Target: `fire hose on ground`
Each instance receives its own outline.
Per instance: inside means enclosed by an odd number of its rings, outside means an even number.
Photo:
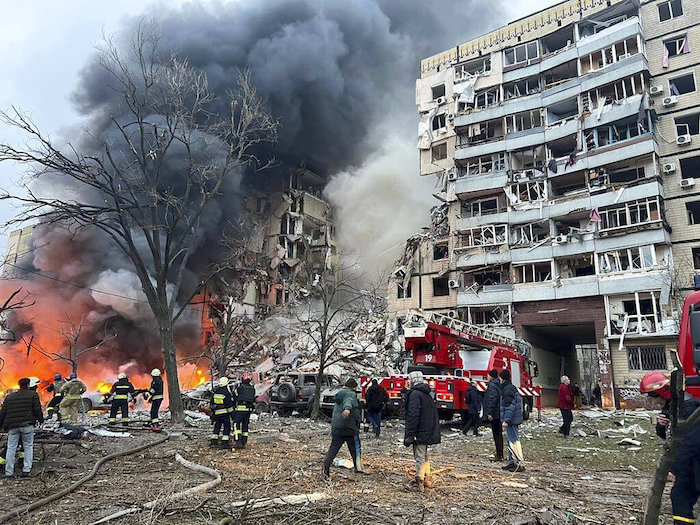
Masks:
[[[123,456],[134,454],[165,442],[170,438],[170,434],[164,430],[164,436],[157,440],[125,451],[112,453],[98,460],[88,474],[68,487],[58,492],[27,505],[15,509],[4,514],[0,515],[0,523],[4,523],[14,518],[30,512],[67,495],[95,477],[100,467],[105,463],[113,459]]]

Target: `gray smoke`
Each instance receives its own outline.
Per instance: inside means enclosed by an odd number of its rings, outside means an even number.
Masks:
[[[365,265],[372,270],[395,257],[396,251],[389,250],[428,221],[431,181],[419,180],[414,87],[422,58],[454,46],[485,30],[484,19],[502,20],[500,4],[486,0],[447,0],[437,3],[418,0],[251,0],[236,2],[189,3],[169,10],[161,6],[154,13],[161,33],[160,52],[165,56],[176,53],[207,74],[211,89],[223,98],[226,90],[235,88],[238,71],[248,67],[258,90],[268,99],[271,112],[281,120],[279,140],[267,153],[280,161],[279,170],[302,159],[326,171],[332,179],[327,194],[335,206],[341,247],[359,252]],[[109,86],[109,80],[94,58],[82,71],[73,99],[94,134],[106,136],[110,133],[108,116],[119,117],[122,100]],[[131,278],[129,264],[101,239],[72,253],[73,258],[88,254],[79,273],[85,285],[104,289],[112,279],[121,293]],[[213,246],[222,227],[240,207],[243,191],[238,180],[232,182],[203,222],[201,239],[202,257]],[[142,309],[94,294],[95,308],[106,310],[132,328],[131,339],[142,337],[151,348],[155,340],[139,320]],[[47,251],[35,265],[65,275],[64,265],[73,264],[63,256],[52,263]],[[118,38],[125,47],[142,16],[132,18]],[[255,184],[272,175],[274,171],[248,176],[245,182]],[[178,180],[178,170],[173,166],[171,180]]]

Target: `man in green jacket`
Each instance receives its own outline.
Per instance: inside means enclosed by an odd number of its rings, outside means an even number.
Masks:
[[[361,411],[355,391],[358,383],[352,378],[347,380],[343,388],[335,395],[331,426],[331,443],[323,463],[323,474],[326,479],[330,478],[330,467],[343,444],[346,443],[352,457],[354,466],[356,472],[362,472],[361,450],[359,434],[361,421]]]

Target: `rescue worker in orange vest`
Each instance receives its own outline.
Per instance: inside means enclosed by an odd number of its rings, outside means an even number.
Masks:
[[[47,407],[47,419],[51,419],[55,411],[57,422],[61,422],[61,416],[59,407],[62,397],[61,389],[64,383],[61,374],[56,373],[54,377],[54,382],[45,389],[49,392],[53,392],[53,396]]]
[[[693,508],[700,495],[700,422],[689,429],[678,449],[677,454],[671,469],[671,478],[674,482],[671,492],[671,499],[674,524],[694,524]],[[640,391],[648,395],[661,409],[661,413],[658,417],[656,432],[662,439],[666,439],[666,430],[670,422],[670,401],[671,397],[670,380],[665,374],[659,371],[654,371],[645,375],[640,384]],[[685,393],[683,404],[683,413],[678,415],[679,420],[688,418],[694,411],[700,407],[700,400]]]
[[[152,370],[151,374],[152,378],[152,382],[148,391],[150,398],[151,405],[150,416],[150,420],[151,426],[150,430],[159,432],[160,428],[159,409],[163,400],[163,383],[160,370],[156,368]]]
[[[113,395],[111,404],[110,415],[108,423],[110,425],[115,425],[117,420],[116,416],[119,411],[121,411],[121,422],[122,426],[128,426],[130,420],[128,411],[129,395],[134,393],[135,390],[133,385],[129,382],[126,374],[121,372],[118,376],[118,381],[112,385],[111,394]]]
[[[235,442],[234,447],[238,449],[245,448],[248,438],[250,416],[255,404],[255,388],[252,384],[252,377],[249,372],[245,372],[242,377],[242,383],[238,385],[234,392],[235,404],[235,410],[233,418],[234,440]]]
[[[228,385],[229,381],[227,377],[221,377],[218,382],[218,387],[214,390],[211,408],[212,411],[211,420],[214,424],[213,432],[211,436],[210,443],[211,447],[221,446],[221,448],[230,449],[231,417],[233,410],[233,404],[231,391]],[[219,439],[219,433],[223,430],[223,435]]]

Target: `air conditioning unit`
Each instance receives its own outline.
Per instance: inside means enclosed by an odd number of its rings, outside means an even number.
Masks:
[[[447,119],[449,122],[453,122],[455,118],[455,115],[453,113],[449,113],[448,115],[447,113]]]
[[[445,103],[446,101],[446,97],[442,96],[437,98],[436,97],[435,102],[439,105],[441,105]]]
[[[450,279],[448,282],[448,287],[452,289],[459,288],[460,286],[460,284],[458,280],[454,279]]]
[[[655,85],[657,86],[651,86],[649,90],[651,96],[657,96],[663,94],[664,90],[663,86],[659,85]]]
[[[681,179],[680,183],[680,187],[684,188],[688,188],[694,186],[695,182],[695,178],[687,178],[685,179]]]
[[[683,145],[690,144],[692,139],[690,134],[684,134],[686,135],[681,135],[677,137],[676,142],[679,145]]]
[[[667,174],[675,172],[676,168],[676,164],[674,163],[667,163],[663,164],[662,169],[663,173]]]
[[[458,318],[458,314],[457,310],[449,310],[446,315],[451,318],[455,318],[454,319]]]
[[[671,106],[675,105],[678,101],[678,97],[674,95],[672,95],[662,99],[662,105],[665,107]]]
[[[450,181],[456,181],[458,177],[458,174],[456,169],[452,168],[453,169],[446,170],[447,180]]]
[[[568,242],[568,238],[567,235],[563,234],[560,234],[555,237],[554,241],[559,244],[563,244]]]

